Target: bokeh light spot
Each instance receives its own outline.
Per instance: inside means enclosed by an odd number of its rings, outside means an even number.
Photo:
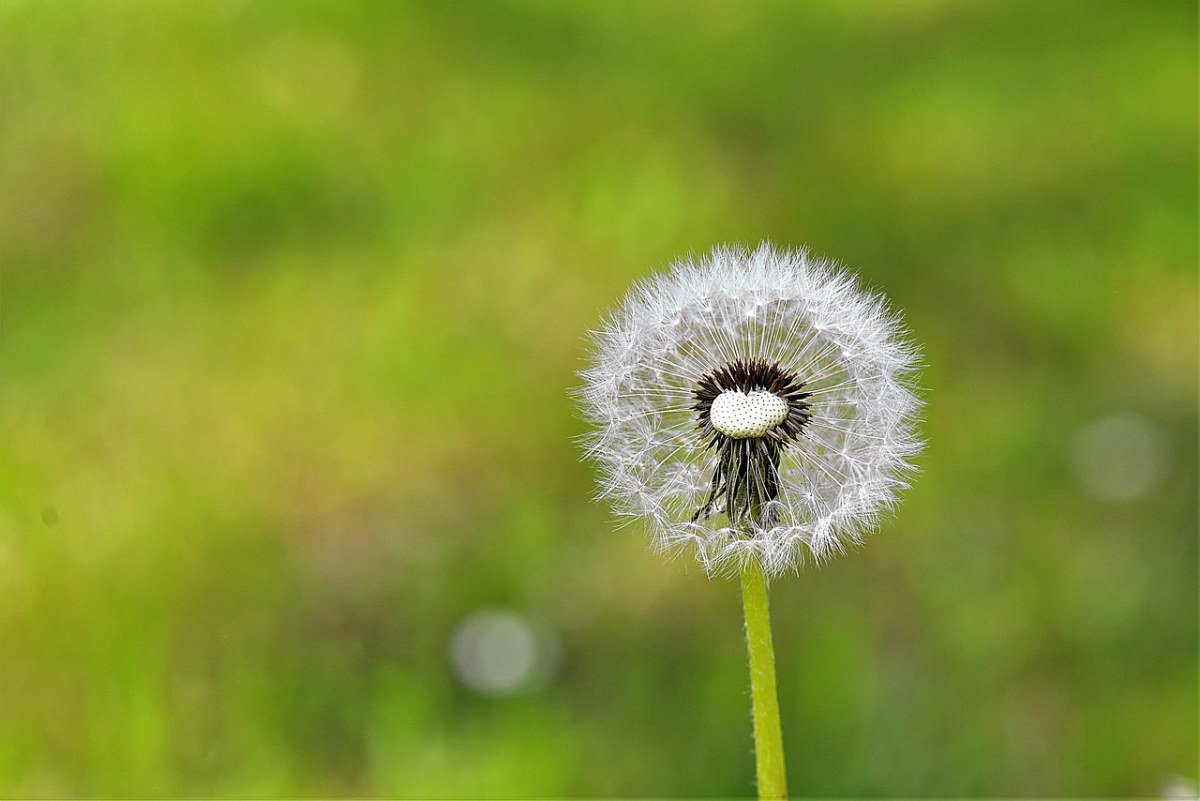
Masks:
[[[487,695],[506,695],[530,689],[538,662],[538,641],[533,629],[523,617],[512,613],[495,611],[479,611],[468,616],[457,628],[453,636],[451,651],[456,674],[463,683],[474,691]]]
[[[1102,501],[1125,502],[1145,497],[1159,488],[1167,476],[1170,466],[1170,449],[1166,435],[1156,422],[1141,415],[1123,413],[1096,419],[1083,426],[1076,435],[1072,450],[1072,466],[1077,485],[1089,496]]]

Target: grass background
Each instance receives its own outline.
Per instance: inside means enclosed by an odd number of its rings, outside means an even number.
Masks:
[[[788,767],[793,795],[1151,795],[1197,778],[1197,5],[1189,2],[452,3],[218,2],[4,2],[0,4],[0,794],[7,796],[743,796],[753,793],[746,669],[736,584],[646,552],[640,530],[615,530],[571,441],[582,429],[567,393],[583,360],[583,333],[638,275],[723,241],[799,243],[847,262],[896,302],[926,350],[928,450],[903,510],[859,553],[775,586],[773,600]],[[464,618],[481,609],[506,609],[528,621],[548,664],[543,678],[506,697],[476,693],[455,674],[450,642]],[[1080,446],[1114,413],[1136,421],[1133,439]],[[1096,493],[1094,472],[1136,490]]]

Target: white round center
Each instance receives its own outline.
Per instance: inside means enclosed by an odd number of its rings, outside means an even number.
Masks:
[[[716,430],[733,439],[761,437],[786,419],[789,413],[787,401],[769,392],[757,391],[746,394],[737,390],[724,391],[713,400],[710,411],[710,420]]]

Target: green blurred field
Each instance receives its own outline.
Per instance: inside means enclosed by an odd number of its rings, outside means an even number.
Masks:
[[[571,440],[582,428],[567,393],[583,360],[583,333],[638,275],[720,242],[803,244],[847,262],[897,303],[926,349],[928,452],[902,511],[859,553],[775,586],[773,600],[790,783],[794,796],[1150,796],[1197,780],[1197,5],[1177,2],[518,3],[152,2],[2,2],[0,16],[0,796],[744,796],[753,793],[747,682],[736,585],[648,553],[638,528],[615,529]],[[465,618],[488,608],[518,615],[536,639],[540,673],[510,694],[478,693],[456,673],[453,641]]]

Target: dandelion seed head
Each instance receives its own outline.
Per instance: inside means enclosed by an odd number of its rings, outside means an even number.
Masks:
[[[677,261],[668,271],[640,280],[593,334],[591,359],[579,395],[593,430],[583,439],[586,453],[600,468],[600,493],[620,515],[647,520],[656,549],[693,551],[708,572],[729,572],[756,558],[769,576],[834,557],[861,540],[898,501],[922,444],[914,429],[921,404],[910,383],[920,355],[883,298],[860,288],[855,278],[835,263],[764,243],[754,250],[721,246],[702,258]]]

